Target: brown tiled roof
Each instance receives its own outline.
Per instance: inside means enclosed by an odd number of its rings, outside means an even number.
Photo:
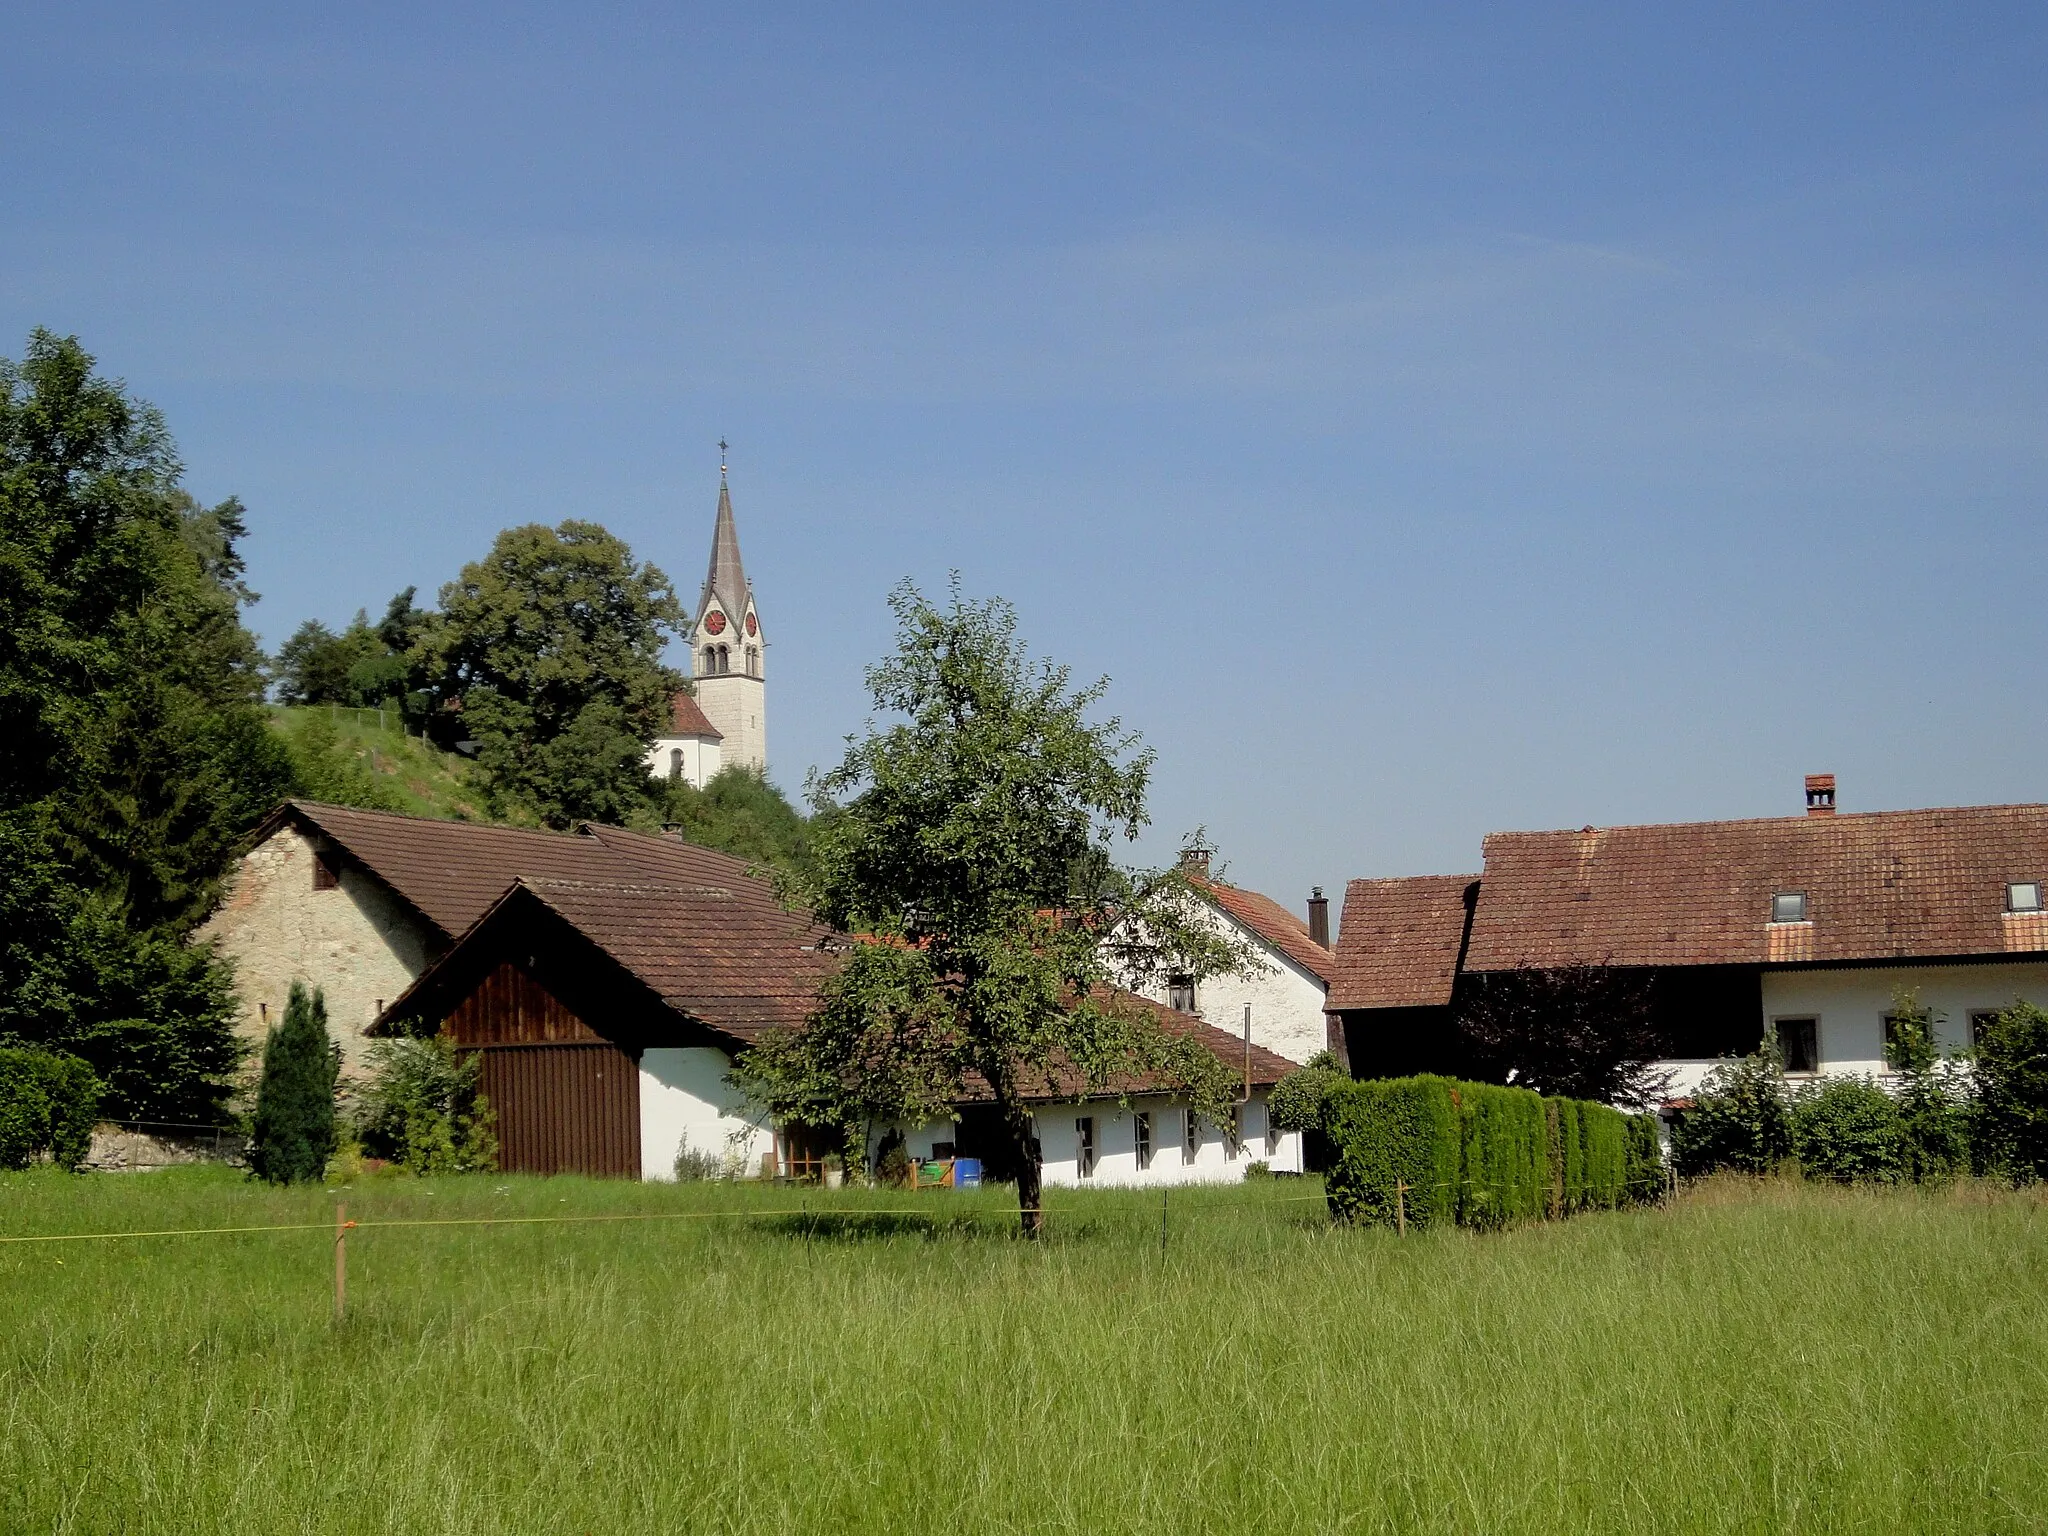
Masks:
[[[1137,1009],[1149,1014],[1167,1034],[1192,1037],[1225,1064],[1234,1074],[1242,1072],[1246,1054],[1242,1038],[1208,1025],[1195,1016],[1118,989],[1098,988],[1093,995],[1096,1001],[1107,1006]],[[1042,1102],[1094,1098],[1110,1098],[1167,1091],[1165,1085],[1151,1075],[1119,1075],[1100,1087],[1089,1088],[1083,1075],[1070,1065],[1058,1064],[1044,1081],[1027,1086],[1025,1097]],[[1250,1053],[1252,1086],[1269,1087],[1299,1068],[1299,1064],[1254,1044]],[[970,1077],[967,1099],[986,1099],[991,1096],[984,1082]]]
[[[1190,873],[1190,882],[1207,894],[1220,908],[1326,985],[1332,978],[1335,960],[1331,952],[1311,938],[1305,922],[1271,898],[1212,878]]]
[[[576,834],[425,818],[294,801],[280,808],[257,834],[260,840],[278,821],[288,818],[323,834],[450,939],[466,931],[520,878],[696,884],[730,883],[746,878],[747,862],[670,837],[588,824]]]
[[[1826,962],[1972,956],[2048,951],[2043,925],[2004,914],[2007,882],[2048,880],[2048,805],[2011,805],[1492,835],[1486,839],[1484,885],[1465,964],[1470,971],[1575,964],[1658,965],[1762,964],[1772,960]],[[1804,891],[1810,926],[1769,924],[1773,893]]]
[[[676,1010],[744,1041],[764,1028],[799,1026],[813,1008],[819,983],[834,966],[831,932],[780,906],[764,882],[744,877],[713,885],[602,884],[554,880],[522,880],[522,889],[563,919]]]
[[[677,690],[671,698],[671,716],[667,735],[675,737],[702,737],[722,741],[722,733],[710,722],[693,695],[686,691]]]
[[[1448,1005],[1464,939],[1470,889],[1480,881],[1477,875],[1435,875],[1405,878],[1352,880],[1347,887],[1327,1006],[1332,1010]]]

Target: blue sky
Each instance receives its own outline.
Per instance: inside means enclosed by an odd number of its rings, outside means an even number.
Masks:
[[[171,420],[196,494],[249,504],[256,625],[273,645],[309,615],[336,622],[412,583],[429,594],[508,523],[598,517],[695,595],[708,551],[721,434],[770,649],[773,772],[792,790],[865,716],[860,670],[889,642],[884,593],[901,576],[1011,597],[1035,646],[1112,683],[1111,704],[1159,750],[1150,857],[1206,823],[1238,877],[1289,901],[1354,876],[1473,869],[1488,829],[1793,813],[1804,771],[1836,771],[1845,810],[2043,798],[2048,455],[2048,12],[2037,6],[1045,7],[1001,14],[940,7],[6,7],[0,25],[0,353],[36,324],[75,334]]]

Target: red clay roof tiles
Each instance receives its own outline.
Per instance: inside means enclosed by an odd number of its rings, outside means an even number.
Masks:
[[[1334,955],[1311,938],[1306,923],[1285,907],[1266,896],[1215,879],[1191,874],[1190,880],[1228,914],[1326,985],[1331,981],[1335,963]]]
[[[1465,932],[1468,892],[1480,879],[1476,874],[1352,880],[1347,887],[1328,1001],[1330,1010],[1447,1005],[1450,1001]]]

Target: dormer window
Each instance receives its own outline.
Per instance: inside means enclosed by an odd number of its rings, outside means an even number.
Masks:
[[[1808,921],[1807,893],[1796,892],[1777,892],[1772,899],[1770,921],[1774,923],[1802,923]]]
[[[2006,886],[2007,896],[2007,911],[2014,913],[2037,913],[2043,911],[2042,887],[2039,881],[2011,882]]]
[[[1196,1007],[1195,994],[1195,983],[1192,976],[1176,975],[1168,978],[1167,988],[1169,1006],[1180,1013],[1193,1013]]]

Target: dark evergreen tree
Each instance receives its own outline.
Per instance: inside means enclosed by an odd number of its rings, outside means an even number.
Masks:
[[[251,1166],[259,1177],[280,1185],[320,1178],[336,1145],[335,1089],[339,1057],[328,1033],[323,994],[316,989],[309,995],[302,983],[292,983],[284,1017],[267,1037],[252,1133]]]

